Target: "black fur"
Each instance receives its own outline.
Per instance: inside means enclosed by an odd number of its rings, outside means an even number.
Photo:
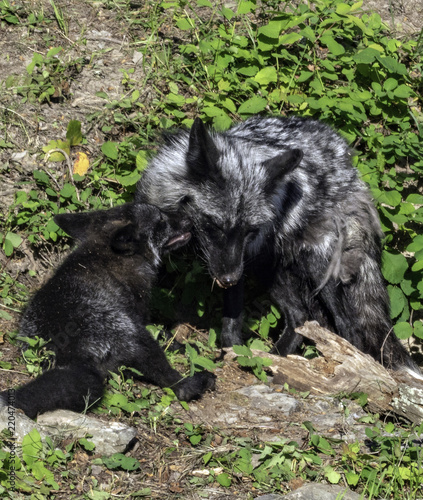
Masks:
[[[137,187],[136,202],[153,203],[166,212],[187,214],[194,224],[193,232],[201,247],[213,279],[225,289],[222,346],[229,346],[242,343],[243,280],[246,267],[257,267],[266,279],[269,291],[285,318],[285,325],[274,349],[283,356],[294,351],[302,339],[293,330],[308,320],[315,319],[388,367],[396,369],[405,367],[418,374],[418,369],[393,332],[389,310],[389,300],[380,269],[382,233],[376,210],[365,186],[351,162],[352,154],[344,139],[323,123],[298,117],[284,118],[255,116],[223,133],[208,131],[198,118],[190,131],[180,130],[165,144],[151,161]]]
[[[31,337],[38,336],[52,341],[47,345],[56,353],[55,367],[28,384],[16,390],[14,406],[21,409],[32,418],[43,412],[60,408],[81,411],[102,397],[104,380],[109,371],[114,371],[121,365],[135,368],[142,373],[144,379],[161,387],[171,387],[179,399],[188,401],[198,397],[207,390],[214,388],[215,376],[208,372],[197,373],[192,377],[184,378],[170,366],[161,348],[145,328],[150,293],[163,252],[185,244],[190,236],[187,220],[166,217],[154,206],[126,204],[109,210],[86,213],[57,215],[54,221],[70,235],[80,241],[79,246],[68,256],[53,276],[32,298],[21,320],[20,335]],[[3,404],[7,403],[7,392],[1,394]]]

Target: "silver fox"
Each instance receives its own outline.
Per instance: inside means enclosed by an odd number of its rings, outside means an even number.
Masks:
[[[242,334],[243,282],[246,269],[255,271],[262,279],[284,317],[284,327],[273,351],[286,355],[293,352],[301,342],[301,337],[293,330],[307,320],[316,320],[390,368],[420,373],[418,368],[392,331],[388,296],[380,269],[382,233],[377,213],[367,189],[352,164],[352,152],[343,138],[322,122],[298,117],[264,117],[254,116],[222,133],[208,131],[200,119],[196,119],[190,131],[182,130],[167,136],[159,152],[150,162],[137,187],[135,203],[151,203],[170,213],[180,213],[188,216],[194,224],[194,235],[199,242],[213,279],[225,289],[221,341],[224,347],[245,342]]]

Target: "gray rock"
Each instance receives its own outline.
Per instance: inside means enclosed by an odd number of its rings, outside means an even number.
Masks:
[[[65,439],[80,439],[89,434],[93,436],[88,439],[96,445],[95,452],[104,455],[109,456],[115,453],[123,453],[137,434],[137,429],[118,422],[107,422],[66,410],[61,410],[46,413],[38,417],[37,423],[19,411],[0,406],[0,431],[8,427],[19,446],[26,434],[36,427],[43,441],[48,435],[56,446]]]
[[[89,434],[93,436],[88,439],[96,445],[95,452],[100,454],[109,456],[115,453],[120,453],[124,452],[137,433],[136,429],[119,422],[105,422],[101,420],[67,410],[59,410],[57,411],[44,413],[38,417],[37,422],[41,428],[50,434],[56,435],[59,434],[61,439],[72,438],[81,438]]]
[[[267,494],[259,497],[256,497],[256,500],[279,500],[285,498],[284,496],[277,494]]]
[[[348,488],[336,485],[309,483],[286,495],[280,498],[288,500],[365,500],[365,498],[360,495],[349,490]]]

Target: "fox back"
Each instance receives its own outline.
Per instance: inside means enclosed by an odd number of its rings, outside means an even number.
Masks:
[[[380,270],[381,243],[382,233],[377,213],[367,189],[352,162],[352,152],[343,138],[323,122],[296,117],[287,118],[255,116],[221,133],[206,129],[198,118],[190,131],[183,130],[165,138],[165,143],[150,163],[138,184],[135,203],[150,202],[168,212],[186,214],[194,224],[194,234],[199,242],[212,278],[225,289],[222,343],[227,346],[242,342],[242,283],[246,264],[258,262],[260,273],[269,277],[269,291],[285,317],[285,326],[275,348],[281,354],[291,353],[301,340],[293,330],[308,319],[316,319],[360,348],[392,367],[407,365],[417,370],[407,354],[391,331],[389,300]]]

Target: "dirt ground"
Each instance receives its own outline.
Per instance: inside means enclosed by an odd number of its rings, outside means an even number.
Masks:
[[[67,47],[70,58],[81,61],[80,66],[69,70],[69,85],[60,89],[62,96],[48,104],[16,104],[18,98],[0,92],[0,107],[4,128],[0,130],[0,138],[14,145],[12,149],[0,149],[0,212],[6,213],[20,184],[30,178],[30,174],[40,160],[37,154],[51,139],[64,138],[69,120],[79,120],[83,125],[87,153],[95,158],[104,140],[122,140],[125,130],[112,130],[107,138],[100,129],[107,115],[100,120],[87,121],[87,116],[104,111],[104,101],[95,95],[99,91],[107,92],[110,99],[117,98],[125,93],[120,69],[133,70],[132,78],[141,80],[144,71],[141,58],[132,43],[135,36],[140,39],[148,36],[141,26],[132,28],[131,33],[117,3],[114,8],[107,8],[105,3],[80,0],[56,0],[55,4],[61,8],[69,27],[66,35],[53,23],[30,30],[25,26],[6,24],[0,28],[0,81],[5,81],[8,76],[24,74],[36,51],[45,51],[46,41],[52,46]],[[172,451],[176,437],[172,432],[156,431],[139,423],[139,442],[131,454],[141,461],[142,473],[135,474],[110,472],[104,468],[92,469],[88,455],[82,452],[75,456],[72,474],[78,486],[75,493],[81,495],[88,488],[85,476],[95,476],[100,484],[113,485],[113,493],[119,495],[150,487],[153,498],[200,498],[190,484],[190,471],[201,466],[201,454],[193,452],[191,446]],[[423,0],[364,0],[362,8],[378,11],[386,23],[400,36],[418,33],[423,25]],[[207,395],[199,405],[207,406],[212,414],[217,412],[217,401],[223,400],[225,394],[257,382],[253,376],[247,374],[231,363],[219,372],[217,392]],[[13,361],[15,372],[1,372],[0,390],[22,383],[28,378],[20,373],[19,354],[16,348],[3,341],[3,335],[17,328],[18,314],[12,313],[13,320],[0,319],[0,348],[3,353],[2,361]],[[14,273],[36,268],[39,276],[44,277],[59,259],[53,248],[48,255],[34,257],[30,250],[23,248],[20,260],[10,260],[0,253],[0,267]],[[201,492],[210,498],[227,499],[244,498],[260,494],[252,485],[241,481],[228,490],[214,484]],[[307,432],[299,426],[309,415],[303,411],[298,411],[283,420],[277,430],[301,442],[307,438]],[[52,4],[47,0],[33,0],[19,2],[36,10],[42,10],[52,18]],[[220,446],[225,454],[225,439],[221,432],[210,427],[213,446]],[[248,422],[239,422],[238,436],[257,435],[257,425],[250,429]],[[152,90],[143,89],[145,99],[151,99]],[[36,278],[24,282],[31,287],[38,285]],[[140,13],[149,9],[148,4],[140,2]],[[55,498],[68,498],[67,493],[59,494]],[[84,44],[76,43],[83,33]]]

